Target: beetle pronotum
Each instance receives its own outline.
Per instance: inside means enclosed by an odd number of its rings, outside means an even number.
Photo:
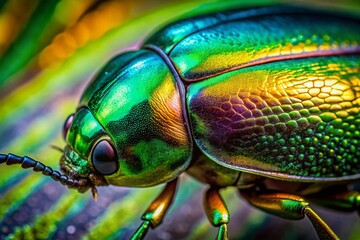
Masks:
[[[347,185],[360,178],[360,72],[360,19],[307,9],[285,6],[258,8],[226,11],[199,16],[173,23],[159,30],[146,41],[140,50],[123,53],[111,60],[88,86],[82,96],[76,112],[67,119],[64,125],[64,134],[67,145],[60,163],[62,173],[55,171],[39,162],[28,157],[21,157],[11,154],[0,154],[0,163],[21,164],[23,168],[32,168],[45,174],[67,186],[83,192],[90,188],[97,198],[96,186],[116,185],[134,187],[144,187],[167,183],[165,188],[144,213],[142,224],[132,238],[139,239],[144,237],[149,227],[154,228],[160,224],[174,197],[178,176],[185,171],[210,187],[204,197],[204,208],[209,220],[218,230],[218,239],[226,239],[229,214],[225,204],[219,193],[219,189],[229,186],[237,187],[241,196],[254,206],[277,216],[289,219],[301,219],[307,216],[313,224],[320,238],[333,239],[338,238],[331,229],[311,208],[307,199],[328,207],[348,211],[359,211],[360,196],[358,192],[348,190]]]

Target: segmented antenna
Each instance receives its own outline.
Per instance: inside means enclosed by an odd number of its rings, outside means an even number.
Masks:
[[[33,171],[37,172],[41,172],[44,176],[49,176],[53,179],[70,188],[80,189],[84,187],[93,187],[91,182],[89,180],[85,179],[75,180],[77,179],[71,179],[65,175],[55,170],[54,170],[50,167],[46,166],[40,162],[26,156],[22,157],[12,154],[4,155],[6,154],[0,154],[0,164],[5,163],[8,165],[21,164],[21,167],[25,169],[29,168],[33,168]]]

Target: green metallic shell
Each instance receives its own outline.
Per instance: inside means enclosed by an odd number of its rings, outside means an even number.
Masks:
[[[301,9],[285,7],[269,8],[244,11],[231,11],[203,16],[175,23],[161,30],[147,41],[147,44],[158,45],[169,57],[182,78],[187,84],[187,107],[195,142],[203,153],[219,164],[234,169],[276,178],[309,181],[337,181],[359,178],[360,170],[360,55],[360,20]]]
[[[298,178],[333,178],[357,176],[360,171],[360,125],[359,76],[360,56],[339,56],[292,60],[270,63],[246,68],[224,74],[205,81],[192,84],[188,91],[188,106],[192,123],[194,137],[199,148],[212,159],[233,168],[275,177]]]
[[[267,62],[277,61],[288,58],[299,58],[329,55],[351,54],[359,51],[360,33],[354,29],[359,29],[359,20],[336,16],[307,9],[292,7],[268,7],[256,9],[227,11],[222,13],[216,13],[177,22],[170,25],[156,33],[145,44],[158,46],[169,56],[184,81],[197,81],[232,70],[248,66],[261,64]]]

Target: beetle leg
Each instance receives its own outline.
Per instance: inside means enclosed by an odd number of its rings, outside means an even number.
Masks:
[[[212,225],[219,228],[216,240],[223,240],[228,239],[227,225],[229,222],[229,214],[225,204],[219,193],[219,188],[210,187],[206,192],[205,195],[204,202],[204,206],[206,214],[209,220]]]
[[[177,179],[176,179],[166,184],[166,186],[156,199],[152,202],[148,208],[144,213],[142,217],[143,222],[131,238],[133,240],[139,240],[144,238],[149,228],[149,227],[154,228],[161,224],[162,220],[163,220],[164,216],[172,202],[176,191]]]
[[[340,189],[342,190],[330,188],[320,192],[306,196],[308,199],[322,206],[337,210],[350,212],[354,211],[358,211],[360,215],[360,193],[356,191],[351,191],[344,189]]]
[[[302,219],[306,216],[310,219],[320,239],[339,239],[329,226],[317,215],[309,205],[309,203],[302,198],[298,196],[290,194],[273,191],[257,191],[253,189],[249,190],[239,190],[241,195],[252,205],[274,215],[287,219],[297,220]]]

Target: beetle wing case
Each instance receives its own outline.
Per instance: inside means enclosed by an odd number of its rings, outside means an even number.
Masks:
[[[187,105],[196,145],[210,158],[221,165],[237,170],[260,174],[268,177],[304,181],[339,181],[359,178],[360,173],[359,148],[359,96],[360,34],[360,20],[309,9],[285,6],[278,7],[251,9],[240,11],[228,11],[201,16],[176,22],[160,30],[148,39],[147,44],[157,45],[167,54],[183,81],[187,83]]]

